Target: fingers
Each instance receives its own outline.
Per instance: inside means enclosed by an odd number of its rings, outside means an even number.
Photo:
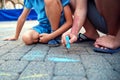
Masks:
[[[39,42],[42,42],[42,34],[39,34]]]
[[[69,41],[71,44],[75,42],[77,40],[77,36],[71,33],[67,34],[63,34],[62,36],[62,40],[61,41],[63,46],[65,46],[67,42],[66,41],[66,36],[69,36],[70,40]]]
[[[94,47],[103,49],[107,49],[107,47],[103,45],[105,44],[103,44],[104,42],[103,38],[105,37],[101,37],[97,39],[96,40],[94,44]]]
[[[70,43],[74,43],[77,39],[77,36],[72,34],[70,36]]]
[[[8,38],[4,39],[4,41],[14,41],[18,39],[15,38]]]
[[[65,36],[67,35],[63,34],[62,37],[61,42],[64,47],[66,43]]]
[[[49,40],[48,36],[50,35],[46,33],[42,34],[39,34],[39,42],[43,43],[47,43]]]
[[[3,41],[8,41],[8,39],[3,39]]]

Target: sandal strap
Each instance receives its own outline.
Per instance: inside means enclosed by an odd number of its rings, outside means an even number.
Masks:
[[[88,38],[83,34],[79,33],[78,38],[78,40],[83,39],[81,40],[86,40]]]

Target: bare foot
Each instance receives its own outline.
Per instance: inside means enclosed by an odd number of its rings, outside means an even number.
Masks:
[[[107,35],[105,36],[101,36],[103,37],[98,38],[94,44],[95,47],[99,48],[103,47],[104,48],[116,49],[116,48],[120,47],[120,41],[116,39],[116,37],[115,36]]]

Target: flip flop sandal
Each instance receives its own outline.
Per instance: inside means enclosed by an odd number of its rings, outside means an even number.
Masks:
[[[89,38],[85,35],[81,33],[79,33],[78,37],[77,42],[81,42],[92,41],[96,41],[94,40]]]
[[[116,49],[109,49],[111,48],[103,49],[94,47],[96,48],[92,49],[96,52],[106,53],[110,53],[111,54],[116,53],[120,51],[120,47]]]
[[[53,39],[49,41],[48,44],[50,47],[56,47],[60,46],[60,40]]]

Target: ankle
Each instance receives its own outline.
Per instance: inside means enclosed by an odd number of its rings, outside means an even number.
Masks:
[[[86,32],[84,33],[88,38],[96,40],[99,36],[99,34],[97,33],[90,33]]]

